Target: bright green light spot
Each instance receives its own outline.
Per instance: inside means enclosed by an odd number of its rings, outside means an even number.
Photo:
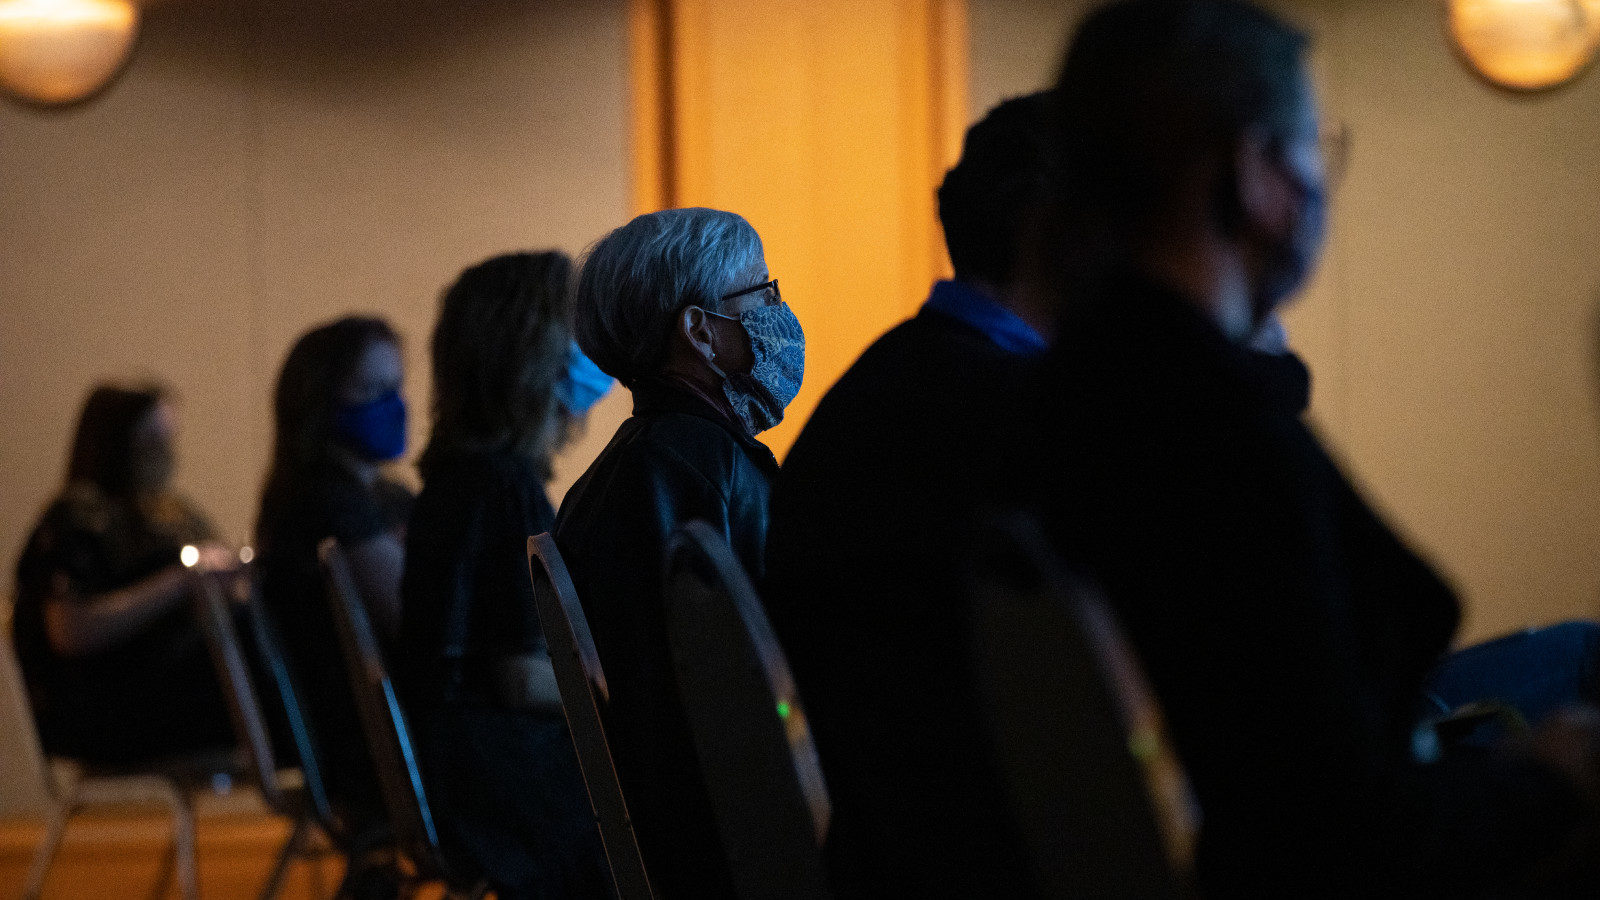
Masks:
[[[791,713],[791,708],[788,702],[780,700],[777,705],[777,711],[780,718],[787,719]]]

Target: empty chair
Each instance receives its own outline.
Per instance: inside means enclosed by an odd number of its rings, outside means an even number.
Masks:
[[[987,715],[1012,816],[1024,840],[1040,895],[1052,897],[1170,897],[1183,895],[1196,823],[1184,776],[1166,742],[1159,712],[1138,664],[1096,590],[1070,573],[1046,546],[1030,520],[1017,516],[978,531],[968,563],[974,661],[979,697]]]
[[[529,537],[527,551],[536,604],[562,701],[562,705],[607,855],[616,891],[621,900],[642,900],[653,896],[601,719],[601,709],[609,693],[587,621],[565,565],[552,537],[548,533]]]
[[[197,620],[214,661],[237,736],[242,761],[249,780],[256,785],[269,808],[291,821],[293,830],[280,851],[260,896],[266,900],[280,894],[289,866],[298,860],[315,864],[330,853],[327,844],[318,839],[317,830],[332,835],[330,808],[292,686],[276,679],[287,676],[280,653],[266,640],[256,640],[265,669],[276,686],[302,761],[298,788],[283,783],[265,717],[251,672],[250,661],[223,589],[216,578],[191,570],[192,595]],[[254,603],[247,614],[261,624],[253,626],[253,636],[265,638],[266,621]]]
[[[827,829],[830,807],[817,755],[789,667],[748,577],[724,538],[706,521],[690,521],[674,534],[667,548],[664,579],[667,631],[679,688],[734,883],[741,897],[824,897],[828,895],[820,845]]]
[[[403,711],[398,702],[362,600],[346,560],[334,538],[323,540],[318,550],[335,625],[365,738],[378,777],[396,851],[413,869],[408,891],[425,882],[443,882],[450,897],[481,897],[486,889],[481,883],[470,883],[452,871],[442,856]]]

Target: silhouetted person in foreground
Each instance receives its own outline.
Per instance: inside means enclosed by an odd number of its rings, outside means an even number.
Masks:
[[[32,533],[18,565],[13,638],[45,752],[91,763],[133,766],[192,751],[227,749],[235,743],[228,712],[204,639],[192,615],[189,574],[180,563],[180,549],[187,544],[198,545],[201,570],[226,573],[238,568],[235,555],[217,542],[211,524],[172,487],[176,421],[172,406],[161,389],[99,386],[87,397],[78,424],[65,484]]]
[[[553,457],[579,417],[612,383],[576,351],[570,336],[572,262],[560,252],[500,255],[467,269],[444,293],[432,341],[434,412],[431,437],[418,465],[425,482],[408,525],[400,654],[395,659],[441,841],[448,855],[485,876],[501,899],[605,896],[610,894],[610,874],[570,736],[535,604],[525,548],[528,536],[551,531],[556,514],[545,494]]]
[[[995,484],[1020,455],[1014,410],[1055,323],[1030,273],[1048,190],[1048,96],[1036,94],[1003,102],[967,133],[962,156],[938,189],[939,210],[956,279],[937,283],[920,312],[876,341],[825,396],[797,440],[776,482],[763,599],[794,671],[829,785],[834,810],[826,850],[834,888],[847,895],[1010,896],[1026,892],[1028,874],[1019,839],[1009,825],[972,688],[960,555],[982,513],[997,506]]]
[[[1101,584],[1148,669],[1204,813],[1197,872],[1205,894],[1263,896],[1463,896],[1520,885],[1588,814],[1580,790],[1595,785],[1593,728],[1558,718],[1527,744],[1425,766],[1412,757],[1425,675],[1447,649],[1459,615],[1452,591],[1376,516],[1299,418],[1301,401],[1277,388],[1243,348],[1251,336],[1301,286],[1321,250],[1327,193],[1316,106],[1304,61],[1306,39],[1274,17],[1236,0],[1135,0],[1109,5],[1087,18],[1068,52],[1057,91],[1064,246],[1071,250],[1066,311],[1040,388],[1038,458],[1027,485],[1041,496],[1047,527],[1065,557]]]

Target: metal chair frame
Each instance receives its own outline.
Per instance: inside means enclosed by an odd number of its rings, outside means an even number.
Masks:
[[[22,894],[24,900],[38,900],[72,817],[89,807],[122,805],[135,797],[152,800],[166,808],[172,820],[172,839],[159,872],[155,894],[164,894],[174,878],[183,900],[197,900],[199,894],[196,855],[196,824],[193,799],[196,794],[213,787],[218,777],[231,780],[242,771],[241,761],[235,753],[185,755],[130,768],[93,766],[73,760],[48,756],[41,751],[36,728],[24,727],[24,741],[32,745],[33,757],[41,762],[37,770],[50,802],[46,828],[34,853]],[[9,637],[11,629],[9,620],[0,639],[0,666],[7,670],[0,677],[18,686],[18,707],[25,712],[30,726],[33,719]]]
[[[449,898],[481,898],[489,889],[484,881],[466,882],[451,871],[442,854],[405,716],[397,698],[364,604],[345,556],[335,540],[329,537],[318,547],[329,601],[366,741],[377,773],[386,810],[399,856],[414,869],[405,890],[412,893],[425,882],[443,883]]]
[[[273,638],[263,611],[253,597],[247,612],[259,654],[278,690],[301,760],[301,788],[293,791],[283,783],[245,649],[219,578],[195,571],[191,573],[191,593],[198,622],[205,637],[227,702],[245,767],[269,808],[290,821],[293,829],[275,857],[274,865],[259,895],[264,900],[280,896],[290,866],[299,860],[313,865],[313,892],[324,896],[316,863],[336,852],[328,843],[334,831],[332,813],[321,778],[315,751],[283,659]]]
[[[609,691],[588,624],[568,570],[552,537],[547,533],[528,537],[527,554],[537,610],[550,655],[566,719],[607,857],[619,900],[649,900],[653,894],[614,764],[601,717],[601,707],[608,701]]]

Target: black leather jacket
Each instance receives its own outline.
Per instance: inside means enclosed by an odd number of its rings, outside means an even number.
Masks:
[[[721,530],[753,579],[763,576],[770,480],[778,470],[773,454],[704,398],[682,384],[657,377],[634,386],[635,414],[622,424],[606,449],[566,496],[557,518],[555,536],[584,607],[611,693],[605,719],[613,756],[647,867],[657,892],[666,896],[718,897],[732,892],[672,670],[665,630],[661,580],[664,545],[676,526],[700,518]]]

